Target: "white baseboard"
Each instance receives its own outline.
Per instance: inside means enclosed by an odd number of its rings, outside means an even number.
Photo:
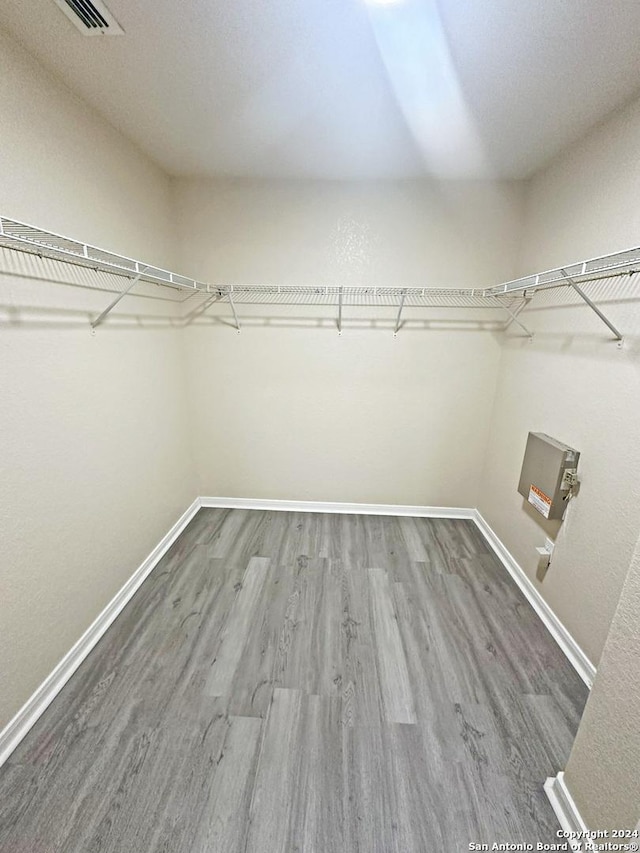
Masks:
[[[200,508],[200,500],[196,499],[133,574],[35,692],[0,733],[0,767],[2,765],[60,691],[133,596],[144,581]]]
[[[564,772],[560,771],[556,777],[548,777],[544,784],[544,789],[561,826],[564,831],[572,834],[568,837],[575,841],[575,845],[569,844],[569,850],[578,850],[589,849],[589,845],[582,842],[588,829],[564,781]]]
[[[332,502],[300,501],[222,497],[200,497],[201,507],[214,508],[227,508],[320,513],[355,514],[401,516],[459,519],[473,519],[476,511],[471,508],[440,507]]]
[[[530,579],[477,509],[473,515],[474,521],[494,551],[573,666],[587,686],[591,689],[596,673],[596,668],[592,663],[549,605],[540,594]]]

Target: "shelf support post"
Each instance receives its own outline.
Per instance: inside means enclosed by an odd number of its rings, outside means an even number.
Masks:
[[[533,334],[518,318],[519,311],[515,312],[510,310],[511,309],[501,302],[498,298],[494,297],[494,301],[509,315],[510,319],[508,323],[503,328],[503,332],[511,322],[515,322],[525,333],[531,341],[533,338]]]
[[[509,327],[515,320],[518,316],[528,305],[531,301],[532,297],[531,296],[527,296],[525,291],[525,296],[523,297],[523,301],[513,312],[513,317],[510,317],[509,319],[502,328],[502,331],[506,331]]]
[[[403,309],[406,296],[406,290],[402,292],[398,311],[396,321],[394,332],[394,336],[397,336],[401,323],[401,317]]]
[[[343,297],[343,286],[340,286],[339,291],[338,315],[337,326],[339,335],[343,334],[342,333],[342,319]]]
[[[562,275],[567,281],[570,286],[575,290],[584,301],[598,316],[612,332],[616,340],[620,343],[623,341],[623,335],[595,304],[564,269],[559,270]]]
[[[231,308],[233,313],[235,325],[237,332],[240,333],[241,329],[238,317],[233,299],[231,289],[227,293],[227,294]]]
[[[140,280],[142,276],[149,267],[144,267],[130,282],[128,286],[108,305],[100,315],[91,322],[91,326],[93,330],[102,324],[108,315],[113,309],[133,288]]]

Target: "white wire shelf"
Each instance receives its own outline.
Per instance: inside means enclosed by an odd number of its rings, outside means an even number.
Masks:
[[[445,288],[341,286],[318,286],[310,285],[302,286],[246,285],[211,286],[211,290],[216,292],[222,297],[231,297],[236,304],[324,305],[329,306],[337,306],[341,300],[344,307],[373,306],[397,307],[404,296],[404,307],[464,307],[493,308],[498,307],[485,298],[482,290]]]
[[[91,268],[95,270],[131,278],[137,277],[141,280],[174,288],[193,290],[207,290],[207,285],[190,278],[124,256],[4,217],[0,215],[0,246],[60,261]]]
[[[490,288],[485,292],[496,296],[526,291],[532,294],[539,290],[547,289],[558,286],[568,286],[568,278],[577,283],[581,283],[628,274],[640,272],[640,247],[639,247],[556,268],[517,279]]]
[[[322,286],[314,285],[280,286],[269,284],[213,284],[204,282],[5,217],[0,215],[0,247],[6,248],[127,278],[129,282],[102,314],[91,323],[94,327],[100,324],[120,300],[139,282],[146,282],[190,294],[202,293],[207,305],[222,300],[229,301],[239,330],[235,305],[306,305],[333,306],[338,308],[338,328],[340,328],[343,307],[382,306],[399,308],[396,329],[400,328],[400,318],[404,308],[475,308],[502,310],[508,315],[505,328],[514,321],[529,335],[528,329],[516,318],[537,291],[560,287],[573,288],[621,341],[622,336],[580,287],[582,283],[640,272],[640,248],[626,250],[517,279],[487,288],[382,287],[368,286]]]
[[[404,293],[406,306],[420,306],[437,302],[446,307],[496,307],[483,298],[483,289],[461,288],[319,286],[315,285],[277,286],[266,284],[209,284],[121,255],[14,220],[0,216],[0,246],[101,271],[170,287],[226,296],[232,293],[234,301],[245,304],[337,304],[341,291],[344,305],[396,305]]]

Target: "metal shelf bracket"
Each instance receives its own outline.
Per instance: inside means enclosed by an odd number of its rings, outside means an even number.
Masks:
[[[514,322],[522,329],[531,341],[533,338],[533,332],[528,329],[518,318],[518,315],[523,309],[527,303],[525,302],[517,311],[512,311],[509,307],[502,303],[496,298],[494,298],[495,302],[511,317],[504,327],[503,331],[507,329],[510,324]]]
[[[564,269],[561,269],[561,274],[584,301],[597,315],[613,333],[614,337],[618,342],[618,346],[622,346],[624,338],[622,334],[617,328],[604,314]]]
[[[526,291],[523,295],[523,300],[521,304],[512,312],[514,316],[509,318],[506,322],[502,329],[503,332],[506,331],[518,316],[528,305],[532,301],[532,296],[529,296]]]
[[[613,279],[628,275],[636,275],[640,285],[640,246],[523,277],[488,288],[471,288],[333,285],[210,284],[48,231],[0,215],[0,248],[29,254],[56,262],[76,265],[112,276],[127,278],[125,289],[121,293],[107,283],[107,290],[117,297],[97,316],[89,316],[91,334],[95,332],[121,300],[141,282],[139,297],[160,299],[180,303],[203,293],[203,301],[196,309],[183,312],[179,320],[189,323],[206,311],[210,305],[228,298],[233,314],[234,328],[240,333],[241,327],[236,308],[245,305],[296,305],[325,306],[337,311],[337,332],[342,336],[344,308],[352,306],[374,306],[397,311],[394,329],[394,337],[406,323],[404,311],[419,309],[489,309],[506,314],[508,319],[493,321],[491,328],[506,330],[515,322],[531,341],[533,334],[519,318],[533,295],[548,290],[572,288],[610,330],[620,347],[623,341],[622,333],[582,289],[586,282],[601,282],[613,299],[618,295]],[[86,280],[80,286],[103,291],[103,282]],[[153,295],[148,285],[156,285],[159,289]],[[12,274],[11,267],[1,273]]]
[[[403,291],[401,295],[396,321],[394,332],[394,337],[396,337],[400,328],[401,324],[401,318],[404,305],[406,297],[406,291]]]
[[[232,296],[231,288],[227,293],[227,295],[233,314],[236,329],[238,333],[242,332],[235,306]]]
[[[103,323],[106,318],[113,309],[134,287],[140,280],[143,274],[147,271],[148,267],[144,267],[130,282],[128,286],[104,309],[102,313],[91,322],[91,328],[94,330]]]

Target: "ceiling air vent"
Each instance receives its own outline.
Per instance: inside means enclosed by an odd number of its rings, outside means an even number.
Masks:
[[[83,34],[88,36],[103,35],[122,35],[124,32],[113,16],[100,0],[53,0],[57,5]]]

